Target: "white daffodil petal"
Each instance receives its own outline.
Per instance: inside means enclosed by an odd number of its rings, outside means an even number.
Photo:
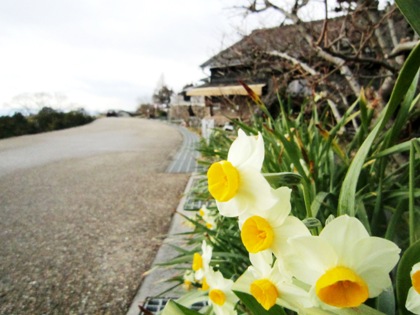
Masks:
[[[369,291],[369,297],[372,298],[376,297],[383,291],[392,285],[392,283],[389,275],[388,274],[384,274],[382,271],[377,269],[372,268],[365,272],[359,275],[366,283],[368,287]]]
[[[256,281],[269,281],[276,288],[278,295],[276,299],[276,304],[278,304],[293,310],[310,307],[312,306],[307,292],[301,288],[297,287],[292,283],[291,278],[282,275],[276,265],[272,268],[267,264],[269,270],[268,274],[266,268],[261,266],[257,266],[257,264],[265,264],[270,260],[263,257],[265,256],[256,254],[252,259],[256,265],[249,267],[245,273],[238,278],[232,288],[233,290],[251,294],[251,285]],[[252,271],[253,269],[264,269],[264,273]]]
[[[274,190],[274,194],[278,201],[272,208],[271,212],[275,212],[277,216],[277,219],[283,218],[287,217],[290,213],[291,209],[291,204],[290,200],[291,194],[291,189],[287,187],[281,187],[279,188]]]
[[[275,190],[270,187],[271,191],[271,196],[276,199],[276,200],[270,208],[263,210],[261,206],[256,208],[240,214],[242,215],[239,217],[239,226],[242,227],[242,225],[246,219],[254,215],[257,215],[266,219],[274,225],[272,226],[277,226],[281,225],[286,218],[290,213],[291,209],[290,196],[291,190],[287,187],[281,187]],[[247,190],[253,190],[250,186]],[[266,185],[265,183],[262,184]]]
[[[373,269],[380,270],[384,275],[388,275],[389,273],[399,260],[400,249],[392,242],[378,237],[369,237],[355,242],[352,254],[346,257],[347,266],[357,271],[360,276],[367,275],[371,273]]]
[[[240,199],[234,198],[226,202],[222,202],[216,201],[217,208],[220,214],[221,215],[227,217],[235,217],[239,216],[240,211],[242,208],[242,200]]]
[[[281,292],[280,293],[280,300],[283,301],[279,303],[284,306],[289,305],[288,308],[297,312],[303,308],[310,308],[314,306],[308,293],[304,289],[300,288],[295,285],[287,283],[283,283],[280,288]]]
[[[320,235],[321,238],[325,238],[333,247],[335,251],[339,257],[346,257],[346,252],[352,255],[352,251],[348,249],[352,248],[354,243],[361,239],[369,237],[368,233],[360,221],[355,218],[345,215],[338,217],[325,226]]]
[[[253,140],[254,149],[253,151],[243,163],[241,163],[241,166],[251,167],[255,167],[259,170],[261,170],[263,163],[265,154],[263,137],[262,136],[259,132],[257,137],[253,136],[248,137]]]
[[[202,245],[202,252],[203,264],[208,266],[211,260],[212,256],[212,250],[213,250],[212,246],[208,245],[207,244],[205,240],[203,240]]]
[[[234,198],[224,202],[215,201],[220,214],[227,217],[235,217],[249,213],[253,213],[257,211],[263,211],[273,206],[277,201],[275,196],[271,187],[260,172],[252,168],[239,168],[240,176],[240,186]]]
[[[288,266],[292,273],[297,279],[311,286],[310,291],[313,301],[319,303],[321,307],[326,308],[337,307],[341,308],[356,307],[363,303],[370,297],[375,297],[391,285],[389,273],[398,261],[399,248],[392,242],[374,237],[370,237],[364,227],[357,219],[346,216],[342,216],[331,221],[318,236],[291,238],[289,242],[293,248]],[[349,281],[349,285],[336,286],[340,283]]]
[[[231,145],[229,149],[228,156],[228,161],[232,163],[233,165],[237,166],[242,164],[253,151],[255,148],[254,144],[252,141],[245,133],[242,129],[238,129],[238,135]]]
[[[261,277],[268,277],[269,273],[271,272],[273,260],[272,252],[270,250],[266,250],[255,254],[249,254],[249,257],[253,267],[257,270]]]
[[[250,269],[250,266],[235,282],[232,287],[232,290],[246,293],[250,294],[250,288],[251,284],[256,278],[253,273]]]
[[[217,272],[211,269],[210,268],[206,276],[206,280],[209,286],[211,287],[215,287],[219,288],[221,284],[223,281],[223,277],[220,272]]]
[[[209,286],[209,302],[212,304],[214,312],[218,315],[231,314],[237,314],[234,310],[236,302],[239,300],[234,294],[231,289],[233,284],[232,280],[224,278],[220,271],[209,270],[206,276],[206,279]],[[216,293],[216,295],[212,297],[212,292]]]
[[[278,200],[274,194],[273,195],[273,190],[267,181],[261,173],[252,168],[240,168],[240,176],[241,186],[235,198],[239,200],[240,205],[246,209],[241,209],[240,212],[241,213],[252,211],[264,211],[274,206]]]
[[[300,237],[295,237],[288,240],[293,250],[293,251],[287,261],[286,266],[298,280],[308,284],[314,284],[323,273],[332,267],[336,265],[338,259],[336,254],[333,249],[326,240],[318,237],[308,236],[304,236]]]
[[[221,202],[215,201],[220,214],[226,217],[234,217],[247,215],[268,209],[274,205],[278,201],[272,192],[273,190],[262,174],[254,169],[249,169],[241,170],[241,186],[234,198],[226,202]]]
[[[293,216],[289,216],[284,219],[281,225],[277,226],[273,226],[274,232],[274,241],[272,247],[272,249],[277,258],[282,257],[284,258],[290,254],[293,249],[289,244],[288,240],[294,237],[305,236],[309,236],[311,235],[309,231],[303,222],[297,218]]]
[[[254,211],[251,210],[248,214],[251,215],[258,215],[267,219],[274,225],[272,226],[277,226],[281,225],[290,213],[291,209],[291,204],[290,199],[291,189],[287,187],[281,187],[277,189],[271,189],[271,195],[276,198],[276,202],[269,208],[265,210],[259,208]]]
[[[405,306],[409,311],[417,315],[420,315],[420,294],[416,292],[414,288],[412,286],[409,290]]]
[[[228,303],[226,302],[223,306],[213,305],[213,310],[215,314],[216,315],[237,315],[237,313],[234,308],[235,306],[234,304]]]
[[[197,270],[194,274],[194,276],[195,280],[200,281],[204,278],[204,270],[202,269]]]
[[[259,170],[261,170],[264,158],[264,144],[263,139],[260,133],[259,133],[258,137],[252,136],[247,136],[241,128],[238,132],[238,136],[232,143],[228,153],[228,161],[232,163],[235,167],[242,166],[251,166]]]

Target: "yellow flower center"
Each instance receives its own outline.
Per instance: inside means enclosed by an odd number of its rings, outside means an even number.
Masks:
[[[203,261],[202,256],[198,253],[194,253],[193,258],[192,268],[195,272],[196,271],[200,270],[203,266]]]
[[[205,277],[203,277],[202,281],[202,285],[201,289],[204,291],[207,291],[209,288],[209,286]]]
[[[190,290],[191,288],[192,282],[189,280],[184,280],[184,287],[186,290]]]
[[[239,173],[235,167],[231,163],[227,161],[221,161],[212,164],[209,169],[207,173],[208,181],[208,187],[209,191],[214,198],[220,202],[224,202],[228,201],[233,198],[236,194],[238,190],[239,186]]]
[[[199,215],[202,216],[204,216],[205,213],[203,209],[201,208],[199,211]]]
[[[413,273],[411,277],[412,281],[413,288],[414,288],[416,292],[420,294],[420,270],[419,270],[414,273]]]
[[[212,229],[213,225],[212,224],[207,222],[206,224],[205,224],[208,229]]]
[[[353,307],[357,307],[367,300],[369,295],[368,288],[364,280],[360,277],[352,270],[348,268],[339,266],[331,269],[321,276],[316,283],[316,293],[319,299],[325,303],[333,306],[342,308]]]
[[[221,306],[225,303],[226,299],[226,296],[224,292],[218,289],[214,289],[209,292],[209,297],[212,302],[220,306]]]
[[[263,309],[269,310],[276,303],[276,299],[279,297],[279,293],[276,287],[270,280],[266,279],[262,279],[254,281],[251,285],[250,290],[252,296],[265,308]]]
[[[256,253],[263,250],[270,248],[273,242],[274,238],[274,232],[271,226],[267,220],[261,217],[257,216],[252,216],[246,220],[242,227],[241,233],[241,237],[242,241],[248,252],[252,253]]]

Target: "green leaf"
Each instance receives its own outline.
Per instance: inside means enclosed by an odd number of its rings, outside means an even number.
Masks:
[[[391,286],[380,294],[377,299],[377,306],[376,308],[380,311],[388,315],[394,315],[395,313],[395,297],[393,287]]]
[[[185,307],[189,307],[196,303],[203,302],[208,300],[207,292],[200,290],[196,290],[185,294],[176,300],[176,304],[177,303]]]
[[[161,311],[160,315],[203,315],[198,312],[187,308],[176,302],[172,300],[170,300],[166,305],[162,312]]]
[[[372,155],[371,159],[375,159],[389,155],[392,155],[397,153],[401,153],[407,151],[409,151],[411,146],[411,140],[397,144],[384,150],[379,152],[373,156]],[[417,138],[416,141],[419,141]]]
[[[367,134],[369,125],[370,124],[368,114],[368,105],[365,94],[364,90],[363,88],[360,94],[359,103],[361,123],[361,127],[364,133]]]
[[[338,207],[338,214],[340,215],[347,214],[351,216],[356,216],[356,209],[355,205],[357,184],[364,162],[378,133],[380,132],[391,117],[409,89],[413,80],[417,73],[420,66],[420,43],[413,50],[402,67],[389,101],[382,115],[377,124],[367,137],[356,154],[348,170],[343,182],[340,193]]]
[[[415,97],[417,88],[418,88],[419,73],[418,71],[415,77],[407,92],[401,105],[398,110],[398,112],[388,133],[384,142],[385,145],[390,146],[387,144],[394,144],[400,135],[409,118],[410,111],[416,107],[412,104],[417,104],[419,100],[420,94]]]
[[[411,143],[409,163],[409,235],[410,245],[412,245],[418,238],[416,234],[416,228],[415,230],[416,225],[415,210],[415,179],[414,181],[415,175],[414,176],[415,170],[415,142],[414,138]]]
[[[163,315],[203,315],[196,311],[187,308],[195,303],[207,301],[207,297],[205,292],[201,291],[192,291],[186,294],[181,297],[175,301],[173,300],[168,301],[163,311],[158,314]]]
[[[311,207],[311,211],[313,216],[316,217],[320,208],[321,208],[323,204],[325,199],[331,194],[327,192],[319,192],[316,196],[312,202]]]
[[[388,192],[384,198],[385,201],[389,200],[398,199],[407,199],[409,198],[409,194],[410,192],[405,188],[406,189],[396,190],[395,190]],[[420,198],[420,189],[414,189],[413,194],[414,192],[414,198]]]
[[[420,34],[420,16],[418,13],[419,4],[418,0],[396,0],[396,2],[400,10],[414,30],[419,34]]]
[[[253,315],[286,315],[286,314],[283,308],[278,305],[275,305],[267,311],[260,305],[252,295],[238,291],[234,291],[234,292],[243,303],[249,310]]]
[[[385,314],[381,312],[368,306],[364,304],[363,304],[357,308],[351,309],[345,309],[345,311],[354,311],[356,312],[352,314],[374,315],[381,315]],[[344,312],[340,312],[338,313],[343,315],[347,314],[351,314],[350,312],[346,313]]]
[[[412,266],[420,261],[420,240],[412,245],[406,250],[401,259],[398,266],[396,278],[396,285],[397,299],[399,311],[399,315],[407,315],[411,314],[405,307],[406,298],[409,290],[412,285],[410,275],[411,270]]]
[[[302,176],[296,173],[288,172],[284,172],[280,173],[275,173],[263,174],[265,178],[274,188],[278,188],[278,187],[287,185],[288,186],[300,184],[302,180]]]
[[[322,228],[322,224],[321,223],[317,218],[313,217],[309,217],[302,220],[302,223],[304,223],[308,229],[321,228]]]
[[[358,211],[357,216],[366,229],[371,236],[372,233],[371,228],[369,222],[368,216],[366,212],[366,208],[365,208],[364,204],[360,198],[357,198],[356,203],[357,201],[358,207]]]

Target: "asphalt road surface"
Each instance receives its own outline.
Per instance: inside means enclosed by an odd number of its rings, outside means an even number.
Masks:
[[[190,173],[165,173],[183,142],[183,137],[178,129],[162,122],[132,118],[104,118],[82,127],[36,135],[0,140],[0,314],[125,314],[141,282],[142,274],[147,271],[163,238],[169,227],[170,222],[189,177]]]

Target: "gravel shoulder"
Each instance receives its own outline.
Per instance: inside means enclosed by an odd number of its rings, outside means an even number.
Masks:
[[[102,131],[86,129],[102,138],[101,132],[114,136],[118,145],[105,148],[93,147],[92,151],[78,147],[72,131],[64,132],[64,136],[71,140],[73,148],[78,153],[66,158],[49,159],[45,162],[4,173],[0,178],[0,314],[125,314],[141,282],[143,273],[148,270],[163,239],[168,230],[172,218],[189,178],[189,174],[169,174],[163,173],[177,149],[182,144],[182,136],[171,127],[158,122],[143,121],[137,131],[132,128],[133,121],[127,121],[134,142],[125,147],[118,141],[126,137],[116,135],[105,126],[101,125]],[[8,153],[13,146],[8,142],[6,147]],[[0,140],[0,158],[4,151]],[[26,145],[21,145],[19,150],[27,149]],[[19,142],[28,140],[20,138]]]

